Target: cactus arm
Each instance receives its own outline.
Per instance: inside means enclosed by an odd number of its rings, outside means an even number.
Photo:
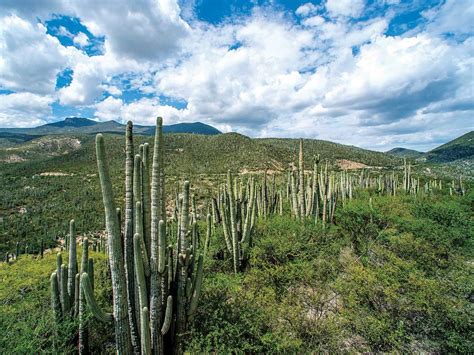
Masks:
[[[141,340],[141,354],[144,355],[150,355],[151,353],[151,339],[149,321],[149,312],[147,307],[143,307],[140,315],[141,333],[140,332]]]
[[[143,255],[141,240],[140,236],[137,232],[134,236],[134,254],[135,274],[135,278],[136,278],[139,297],[140,309],[142,309],[148,305],[147,289],[146,284],[145,275],[143,265],[142,255]]]
[[[65,316],[65,317],[69,314],[70,306],[70,300],[67,288],[68,282],[67,284],[68,278],[68,270],[67,266],[63,264],[62,266],[61,264],[61,275],[60,280],[61,278],[60,291],[60,297],[63,316]]]
[[[161,330],[161,334],[164,335],[167,333],[170,327],[172,319],[173,303],[173,299],[171,295],[169,295],[167,299],[165,315],[163,324]]]
[[[159,274],[163,274],[165,270],[166,254],[166,249],[167,247],[166,242],[165,227],[165,223],[162,219],[159,222],[159,230],[158,237],[159,235],[158,244],[158,250],[159,254],[158,263],[158,272]]]
[[[145,274],[148,278],[150,275],[150,265],[147,252],[145,243],[143,238],[143,234],[144,230],[142,220],[143,222],[143,213],[142,206],[141,202],[137,201],[136,204],[135,225],[136,227],[135,231],[138,235],[138,239],[140,244],[140,248],[142,255],[141,261],[144,269]],[[134,238],[135,240],[135,235]]]
[[[58,251],[56,260],[57,262],[56,273],[58,280],[58,284],[62,283],[61,282],[61,270],[62,260],[62,256],[60,252],[59,253]]]
[[[112,314],[104,312],[99,306],[94,296],[93,291],[91,285],[90,279],[87,273],[83,273],[80,278],[81,288],[83,292],[90,310],[96,319],[103,322],[112,322],[113,318]]]
[[[192,293],[190,302],[187,314],[188,316],[188,320],[192,320],[193,317],[197,308],[198,301],[200,296],[203,276],[203,256],[201,253],[198,260],[198,264],[194,281]]]
[[[79,301],[80,283],[80,273],[77,273],[75,277],[75,290],[73,312],[73,316],[76,317],[79,313]]]
[[[207,217],[207,224],[206,233],[206,237],[204,245],[204,253],[203,251],[204,257],[207,253],[207,249],[208,251],[210,241],[211,233],[212,222],[211,219],[211,214],[208,214]]]
[[[60,296],[58,280],[57,274],[58,273],[54,272],[51,275],[50,279],[51,285],[51,303],[53,312],[57,323],[61,320],[62,316],[62,311],[61,307]]]

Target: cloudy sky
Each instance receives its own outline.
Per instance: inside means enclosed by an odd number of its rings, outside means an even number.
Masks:
[[[398,146],[427,150],[474,129],[474,0],[423,1],[377,0],[325,0],[312,2],[292,0],[135,0],[131,1],[119,0],[1,0],[0,5],[0,127],[29,127],[63,119],[68,116],[81,116],[100,120],[133,121],[140,124],[153,124],[157,115],[162,115],[167,123],[202,121],[225,131],[235,131],[254,137],[302,137],[324,139],[383,151]]]

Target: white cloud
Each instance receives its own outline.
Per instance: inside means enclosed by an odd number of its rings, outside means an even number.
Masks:
[[[83,47],[87,46],[89,43],[89,39],[87,35],[85,33],[81,32],[74,36],[73,41],[75,44],[80,46]]]
[[[326,5],[325,5],[328,12],[333,16],[343,16],[357,18],[362,14],[365,5],[364,0],[327,0]]]
[[[40,125],[45,123],[45,118],[51,115],[51,109],[50,105],[55,100],[49,96],[32,94],[33,93],[13,93],[6,95],[0,95],[0,127],[30,127]]]
[[[126,104],[120,99],[109,97],[95,105],[96,110],[95,117],[100,121],[105,121],[114,120],[124,122],[131,120],[136,124],[151,125],[155,124],[157,115],[165,118],[167,124],[171,124],[179,122],[186,121],[186,117],[188,113],[187,109],[180,110],[168,105],[161,105],[158,99],[143,98],[139,100]]]
[[[74,73],[72,81],[70,85],[59,90],[59,96],[61,104],[68,105],[75,105],[84,106],[93,104],[96,99],[100,97],[107,85],[102,84],[111,80],[114,76],[127,71],[135,71],[138,73],[147,68],[144,65],[140,66],[137,62],[118,58],[107,51],[103,56],[94,56],[90,57],[86,55],[82,54],[80,59],[70,66]]]
[[[189,33],[189,26],[180,18],[180,9],[176,0],[140,0],[130,1],[124,0],[108,1],[85,0],[71,3],[71,12],[78,16],[93,34],[97,36],[105,36],[106,44],[111,51],[117,55],[139,60],[154,60],[166,58],[175,53],[179,48],[179,41]]]
[[[304,17],[315,13],[318,9],[314,4],[310,3],[305,3],[297,8],[295,12],[298,15]]]
[[[18,17],[13,15],[0,18],[0,86],[15,91],[27,91],[35,93],[50,94],[54,92],[56,81],[56,75],[67,66],[69,60],[67,56],[72,55],[73,49],[67,49],[62,46],[56,38],[46,34],[46,29],[41,23],[33,24]]]
[[[62,104],[95,108],[97,120],[132,120],[140,124],[153,124],[157,115],[163,115],[167,124],[183,121],[205,121],[224,131],[235,130],[253,136],[295,136],[316,137],[385,150],[399,144],[418,146],[416,136],[432,144],[474,125],[468,118],[474,109],[472,86],[473,56],[472,28],[467,23],[473,6],[449,1],[424,14],[429,22],[399,36],[391,37],[385,34],[394,15],[390,10],[383,16],[355,21],[364,13],[365,1],[328,1],[319,7],[307,2],[296,10],[298,20],[279,12],[256,8],[251,15],[216,25],[201,22],[188,15],[189,25],[180,17],[180,9],[176,1],[108,1],[94,2],[52,3],[56,13],[77,16],[95,36],[105,36],[103,54],[90,57],[74,47],[65,48],[28,14],[20,3],[16,12],[23,17],[8,16],[13,26],[0,26],[0,86],[7,89],[46,94],[48,99],[40,105],[42,114],[49,115],[46,109],[56,96]],[[73,79],[69,86],[54,92],[55,75],[66,67],[73,69]],[[127,90],[135,90],[148,96],[127,103],[121,94]],[[162,96],[186,103],[186,108],[178,109],[159,101]],[[82,32],[73,39],[81,48],[88,44],[88,36]],[[46,3],[34,10],[47,18]],[[18,110],[0,106],[0,112],[20,112],[21,104]],[[454,33],[457,38],[445,37],[444,33]],[[113,95],[104,99],[104,92]],[[384,1],[388,6],[395,1]],[[369,13],[374,5],[367,7]]]
[[[447,0],[439,9],[437,8],[424,12],[425,17],[431,20],[431,22],[428,26],[428,31],[437,34],[446,33],[459,35],[460,34],[474,34],[474,2],[467,0],[455,1],[457,0]]]

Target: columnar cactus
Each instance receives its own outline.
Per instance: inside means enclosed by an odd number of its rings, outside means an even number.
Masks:
[[[105,144],[102,134],[98,134],[96,138],[96,150],[98,167],[106,219],[106,227],[108,235],[108,249],[114,299],[113,306],[113,314],[114,318],[116,347],[118,353],[129,354],[132,350],[127,298],[128,300],[127,286],[125,277],[124,260],[122,244],[121,231],[114,201],[112,189],[112,184],[110,179],[106,157]]]
[[[85,323],[86,317],[86,309],[84,292],[80,288],[78,291],[78,307],[79,329],[79,347],[78,345],[79,354],[87,354],[89,351],[88,336],[88,332],[87,327]],[[88,252],[88,238],[84,238],[83,243],[81,265],[81,273],[89,273],[88,267],[89,263]]]
[[[304,174],[305,176],[304,167],[303,146],[303,141],[304,140],[300,139],[299,148],[299,166],[298,164],[299,172],[299,201],[300,213],[301,219],[304,219],[306,215],[305,188],[305,182]]]
[[[76,233],[75,222],[72,218],[70,221],[69,245],[69,261],[68,276],[67,278],[68,282],[67,287],[69,298],[70,299],[74,300],[75,288],[75,276],[77,273],[77,262],[76,239]]]
[[[134,182],[134,158],[133,135],[133,122],[127,122],[125,138],[125,197],[124,241],[124,246],[125,272],[127,292],[126,292],[129,323],[133,352],[137,354],[140,350],[138,327],[136,313],[133,309],[135,304],[135,289],[134,278],[133,255],[133,235],[134,228],[133,224],[134,196],[133,190]],[[119,227],[121,224],[120,217],[118,219]]]
[[[168,245],[166,235],[166,224],[164,182],[162,120],[158,117],[153,160],[151,184],[151,215],[148,223],[144,205],[148,178],[141,175],[149,173],[145,166],[148,147],[144,145],[140,155],[135,156],[133,174],[127,181],[132,181],[132,194],[125,200],[134,202],[130,210],[126,208],[125,228],[127,232],[127,213],[133,220],[131,227],[134,234],[132,249],[133,253],[133,275],[126,276],[125,259],[122,249],[120,229],[120,218],[115,206],[105,153],[104,138],[99,133],[96,140],[97,158],[105,211],[108,236],[108,249],[113,291],[113,316],[103,312],[98,306],[94,297],[90,274],[91,270],[82,269],[81,282],[81,290],[93,314],[100,320],[108,322],[114,320],[117,352],[127,354],[135,350],[131,336],[132,328],[130,324],[131,314],[135,314],[138,326],[137,331],[140,342],[138,346],[142,354],[161,354],[172,352],[179,353],[183,352],[183,336],[188,324],[195,312],[200,294],[203,272],[203,255],[198,249],[198,237],[195,219],[192,233],[190,229],[189,214],[189,181],[184,183],[183,197],[179,207],[179,235],[175,252]],[[137,291],[137,302],[130,304],[126,280],[133,280],[134,287]],[[127,127],[127,145],[131,140],[131,123]],[[150,240],[150,252],[146,241],[148,229]],[[127,160],[131,150],[129,146],[127,154]],[[188,240],[192,234],[192,243]],[[148,293],[148,276],[150,280]],[[168,335],[169,329],[174,330]],[[128,192],[129,185],[125,184]]]

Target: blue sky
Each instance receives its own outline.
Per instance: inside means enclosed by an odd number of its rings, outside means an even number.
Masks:
[[[428,150],[474,128],[473,60],[474,6],[472,1],[333,0],[315,1],[164,0],[42,1],[19,1],[7,0],[0,3],[0,127],[29,127],[63,119],[68,116],[81,116],[99,120],[133,121],[139,124],[152,124],[156,115],[162,115],[167,123],[202,121],[225,131],[235,131],[254,137],[300,137],[325,139],[383,151],[398,146]]]

